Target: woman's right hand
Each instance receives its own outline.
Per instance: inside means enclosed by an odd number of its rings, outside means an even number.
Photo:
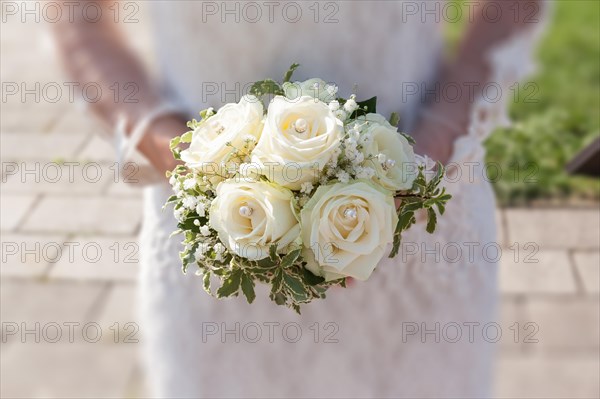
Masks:
[[[160,175],[164,176],[166,171],[173,170],[180,161],[175,160],[169,147],[169,144],[172,138],[182,134],[189,130],[184,120],[180,116],[174,115],[166,115],[156,119],[145,134],[138,147],[139,151],[144,155]]]

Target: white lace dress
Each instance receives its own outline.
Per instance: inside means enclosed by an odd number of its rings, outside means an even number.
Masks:
[[[140,302],[148,379],[157,396],[176,397],[484,397],[490,394],[494,345],[481,338],[481,327],[496,318],[497,270],[492,249],[485,257],[482,246],[496,242],[493,193],[482,173],[482,141],[504,113],[501,104],[480,103],[468,134],[456,142],[452,163],[476,162],[472,180],[464,177],[446,186],[453,196],[435,234],[426,234],[421,222],[404,236],[405,249],[416,254],[383,260],[369,280],[346,289],[331,289],[327,299],[304,306],[302,316],[269,301],[266,289],[258,289],[256,302],[249,306],[242,297],[218,301],[203,292],[200,278],[191,273],[183,276],[178,256],[179,238],[168,238],[176,226],[172,213],[160,209],[170,193],[167,185],[149,186],[145,192],[145,219],[141,235],[142,263]],[[278,78],[293,61],[303,63],[295,78],[321,77],[337,83],[346,96],[356,83],[360,99],[377,93],[380,113],[399,111],[407,122],[416,114],[415,104],[420,98],[403,98],[403,82],[419,83],[431,80],[441,47],[440,25],[421,22],[420,18],[404,18],[400,2],[337,2],[336,23],[315,23],[309,3],[301,3],[304,17],[297,23],[288,22],[275,12],[273,24],[264,18],[258,23],[228,21],[222,24],[220,13],[202,22],[202,2],[178,2],[176,8],[165,2],[154,2],[158,52],[169,94],[193,113],[209,105],[216,106],[240,96],[235,87],[266,77]],[[495,80],[502,83],[507,70],[521,75],[530,48],[519,48],[527,41],[520,39],[497,51],[519,51],[519,69],[501,62]],[[469,342],[469,325],[474,326],[474,340]],[[469,257],[469,243],[480,243]],[[463,336],[455,342],[458,324]]]

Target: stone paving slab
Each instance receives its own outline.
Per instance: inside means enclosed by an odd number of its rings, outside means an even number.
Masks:
[[[63,343],[64,337],[59,343],[25,344],[12,345],[2,356],[2,373],[1,396],[8,398],[53,397],[62,398],[123,398],[138,361],[135,354],[137,349],[135,344],[112,344],[80,342],[70,343]]]
[[[41,235],[19,234],[6,233],[8,234],[2,234],[1,244],[2,252],[2,260],[0,268],[0,277],[4,279],[12,277],[38,279],[46,275],[51,264],[55,262],[61,256],[63,251],[62,247],[66,239],[66,235]]]
[[[50,132],[61,134],[72,134],[85,135],[99,133],[103,131],[103,129],[98,122],[93,116],[86,112],[83,106],[76,105],[69,107],[69,111],[63,113],[51,127]]]
[[[495,212],[495,217],[497,232],[497,242],[501,247],[505,247],[510,244],[507,243],[506,237],[505,220],[504,211],[501,209],[497,209]]]
[[[108,164],[114,164],[117,160],[115,149],[109,139],[101,135],[95,134],[91,138],[78,154],[77,158],[83,161],[91,161],[100,162]],[[139,165],[143,165],[147,164],[143,156],[136,152],[132,155],[132,159],[125,161],[128,162],[133,162]]]
[[[73,322],[86,323],[93,314],[94,307],[101,298],[101,294],[105,289],[105,284],[94,283],[84,284],[74,284],[63,282],[54,282],[18,281],[12,280],[7,282],[3,279],[0,292],[1,303],[0,304],[2,322],[26,323],[26,327],[33,327],[32,323],[38,322],[42,324],[52,322]],[[19,341],[21,336],[17,335],[7,342]]]
[[[536,253],[533,247],[526,249],[521,249],[518,254],[514,251],[504,251],[500,263],[500,291],[504,294],[575,294],[576,286],[569,256],[567,251],[553,250],[541,250]],[[514,260],[517,255],[517,261]]]
[[[599,381],[598,377],[600,370],[598,354],[591,354],[584,356],[565,357],[561,356],[502,356],[497,364],[495,397],[502,398],[598,398],[600,394]]]
[[[510,242],[517,242],[522,245],[528,242],[534,242],[544,249],[597,249],[600,242],[600,210],[596,209],[506,209],[505,213],[508,229],[508,238]]]
[[[98,309],[98,315],[94,318],[104,329],[112,331],[113,339],[117,333],[118,342],[132,343],[141,343],[143,339],[143,328],[140,324],[137,311],[138,307],[138,293],[135,284],[119,283],[111,284],[110,290],[106,294],[105,300],[101,308]]]
[[[37,196],[33,195],[14,195],[2,193],[0,200],[0,230],[5,231],[12,231],[16,229],[30,212],[34,203],[36,202]]]
[[[137,238],[133,236],[124,238],[111,238],[99,236],[84,237],[78,236],[69,239],[62,256],[52,267],[49,273],[49,279],[65,279],[99,281],[135,281],[139,268],[139,246],[137,242]]]
[[[581,252],[575,252],[573,255],[577,270],[581,279],[585,293],[592,294],[600,294],[600,251],[583,251]]]
[[[19,98],[13,100],[9,97],[9,102],[2,104],[2,117],[0,120],[0,129],[2,136],[1,140],[4,147],[4,137],[14,135],[30,135],[34,136],[39,134],[39,132],[47,132],[59,119],[63,106],[59,106],[49,107],[45,104],[37,104],[33,102],[25,104],[21,103]],[[25,149],[20,149],[18,152],[28,154]],[[3,79],[4,83],[9,79]],[[5,154],[2,152],[3,160]],[[17,81],[20,85],[21,80]]]
[[[537,324],[539,331],[533,335],[539,339],[539,343],[530,346],[532,350],[547,352],[559,352],[568,354],[592,352],[597,354],[600,349],[600,304],[596,298],[529,298],[525,306],[526,319]],[[533,326],[527,333],[533,333]]]
[[[1,138],[2,146],[0,153],[3,162],[12,161],[20,162],[26,160],[37,161],[41,159],[52,161],[59,161],[63,160],[72,161],[79,148],[83,146],[87,139],[86,135],[36,133],[24,134],[15,133],[7,134],[3,133]]]
[[[143,187],[141,184],[131,183],[125,183],[121,181],[117,183],[111,181],[106,188],[106,194],[110,196],[123,196],[136,198],[141,201],[143,193]]]
[[[502,298],[500,306],[498,322],[502,328],[503,332],[502,338],[499,343],[500,345],[500,351],[508,353],[519,353],[523,351],[525,346],[522,339],[519,337],[515,338],[514,331],[509,329],[516,323],[519,323],[519,326],[523,326],[527,322],[525,313],[522,305],[522,301],[514,298]]]
[[[120,177],[115,168],[111,169],[111,165],[102,164],[95,162],[68,161],[64,162],[32,161],[27,161],[8,164],[4,163],[4,169],[6,174],[2,188],[3,193],[30,194],[78,194],[99,195],[114,181],[119,181]]]
[[[130,235],[135,233],[140,223],[142,209],[138,200],[128,198],[61,196],[48,196],[43,198],[33,212],[28,216],[21,229],[24,232],[44,232],[53,233],[58,232],[78,234],[107,234]]]

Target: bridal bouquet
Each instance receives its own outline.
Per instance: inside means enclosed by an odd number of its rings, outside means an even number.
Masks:
[[[423,208],[427,215],[427,232],[434,232],[438,211],[441,215],[450,196],[438,187],[445,169],[438,163],[436,173],[427,173],[426,163],[413,153],[412,138],[396,131],[398,117],[394,113],[389,120],[376,113],[376,97],[360,103],[354,95],[347,99],[337,97],[337,87],[318,79],[291,83],[290,78],[298,65],[294,64],[285,75],[282,85],[271,80],[257,81],[239,102],[227,104],[215,112],[212,108],[200,112],[201,119],[188,122],[190,131],[172,140],[171,149],[175,157],[184,163],[167,174],[175,193],[166,203],[173,203],[178,226],[176,233],[182,233],[184,249],[180,254],[184,272],[193,264],[203,279],[204,290],[219,298],[243,294],[250,303],[255,299],[255,283],[269,284],[271,300],[300,312],[300,305],[325,296],[327,289],[335,285],[345,287],[347,277],[366,281],[391,245],[390,258],[398,254],[402,232],[416,222],[415,212]],[[267,109],[262,105],[266,97],[270,98]],[[397,209],[394,198],[401,199]],[[211,286],[220,283],[216,290]]]

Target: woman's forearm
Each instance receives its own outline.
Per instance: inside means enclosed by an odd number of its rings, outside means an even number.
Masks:
[[[57,23],[54,30],[58,49],[66,69],[70,76],[82,84],[93,82],[101,88],[103,94],[98,101],[90,104],[90,108],[111,130],[115,129],[120,120],[126,120],[125,131],[130,132],[143,117],[162,102],[159,91],[152,83],[142,64],[130,49],[122,31],[112,18],[103,18],[93,23],[87,22],[80,15],[79,19],[62,21]],[[174,165],[169,155],[168,142],[171,137],[186,130],[185,122],[177,115],[169,115],[161,118],[149,127],[147,133],[140,143],[138,148],[160,172]],[[95,2],[102,7],[110,6],[109,2]],[[105,8],[102,15],[112,15]]]
[[[473,8],[473,19],[467,26],[465,35],[453,60],[444,65],[439,76],[439,86],[443,91],[450,85],[462,88],[460,98],[449,101],[442,95],[435,97],[439,100],[428,105],[427,114],[435,115],[435,119],[425,117],[421,119],[414,133],[417,138],[417,152],[425,153],[442,162],[447,162],[451,154],[453,141],[459,136],[467,133],[474,102],[480,95],[482,89],[490,82],[492,70],[488,57],[490,50],[501,44],[536,20],[540,20],[540,0],[494,2],[494,6],[501,17],[492,19],[488,16],[493,13],[484,11],[486,6],[485,2],[479,3]],[[447,127],[454,126],[453,130]],[[442,119],[445,123],[441,124]]]

